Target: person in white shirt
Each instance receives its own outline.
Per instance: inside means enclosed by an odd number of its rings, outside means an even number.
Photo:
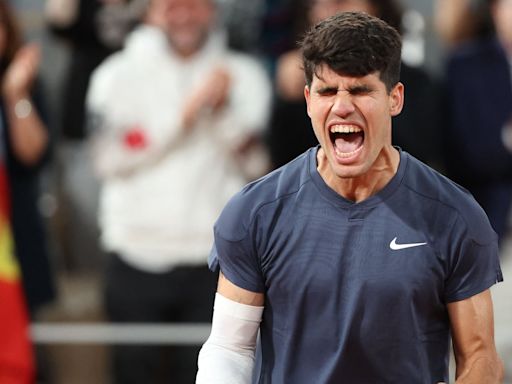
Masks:
[[[99,218],[104,249],[111,254],[106,273],[105,291],[106,311],[111,321],[128,322],[159,322],[210,321],[216,278],[207,268],[207,258],[213,239],[212,227],[216,218],[231,195],[258,173],[259,160],[263,169],[265,157],[263,151],[254,151],[254,143],[266,125],[271,97],[271,85],[265,71],[254,58],[233,52],[227,48],[225,36],[215,23],[216,6],[213,0],[153,0],[149,5],[146,21],[129,35],[124,49],[108,58],[93,74],[87,98],[87,106],[91,128],[93,161],[101,182]],[[114,349],[114,383],[141,382],[158,383],[161,368],[172,372],[171,383],[190,383],[194,380],[198,347],[183,348],[171,361],[162,365],[160,353],[151,347],[120,347]],[[252,161],[247,165],[248,153],[252,153]]]

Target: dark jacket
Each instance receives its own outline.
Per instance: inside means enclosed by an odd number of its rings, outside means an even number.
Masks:
[[[512,118],[512,83],[510,65],[505,54],[498,41],[494,39],[487,39],[461,48],[448,59],[446,71],[446,104],[449,115],[446,127],[446,134],[448,139],[449,171],[451,177],[462,184],[483,184],[492,181],[507,179],[512,180],[512,155],[505,147],[502,140],[502,129],[507,121]]]
[[[46,230],[37,205],[40,196],[39,179],[40,171],[49,158],[51,152],[50,145],[40,162],[34,166],[26,166],[18,161],[13,153],[10,143],[8,124],[3,103],[0,100],[0,107],[2,111],[3,136],[1,141],[5,143],[6,151],[6,160],[8,179],[10,189],[11,219],[15,248],[15,253],[18,259],[22,275],[23,285],[29,309],[33,313],[39,306],[52,300],[56,296],[49,255]],[[38,97],[35,95],[36,104],[40,105],[37,101]]]

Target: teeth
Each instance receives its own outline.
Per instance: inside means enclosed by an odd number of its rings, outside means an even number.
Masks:
[[[352,125],[333,125],[330,130],[331,133],[357,133],[362,131],[362,129],[356,126]]]

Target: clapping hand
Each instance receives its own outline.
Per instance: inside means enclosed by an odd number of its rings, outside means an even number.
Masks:
[[[36,44],[31,43],[26,45],[19,49],[5,73],[2,85],[2,94],[8,99],[12,100],[25,97],[29,94],[39,69],[41,54],[39,46]]]
[[[229,73],[224,68],[215,68],[210,74],[200,86],[200,87],[194,90],[185,103],[182,118],[182,124],[185,129],[191,128],[202,114],[206,112],[215,112],[221,109],[227,102],[231,80]]]

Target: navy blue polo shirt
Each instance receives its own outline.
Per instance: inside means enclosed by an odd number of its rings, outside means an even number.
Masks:
[[[289,164],[248,185],[227,204],[215,226],[215,241],[209,261],[211,269],[220,268],[227,279],[243,289],[265,293],[265,307],[261,329],[262,363],[259,384],[386,383],[435,383],[448,380],[448,369],[450,336],[447,303],[465,299],[483,291],[502,279],[499,263],[497,238],[484,212],[467,191],[402,150],[398,171],[384,189],[362,202],[354,203],[345,199],[326,185],[317,170],[316,153],[318,148],[312,148]]]

